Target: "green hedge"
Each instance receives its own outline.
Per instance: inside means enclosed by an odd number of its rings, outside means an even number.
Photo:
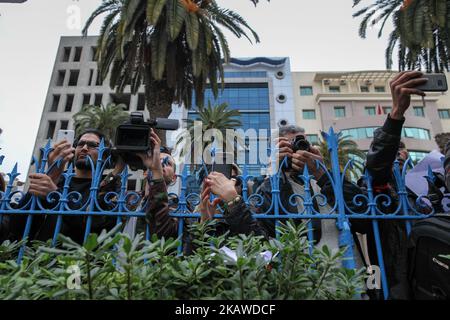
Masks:
[[[150,241],[144,241],[141,234],[133,240],[124,234],[118,233],[120,226],[99,236],[91,234],[83,247],[68,238],[61,236],[57,248],[51,248],[49,243],[34,243],[26,250],[22,264],[18,266],[14,260],[21,243],[4,242],[0,247],[0,299],[351,299],[358,296],[363,288],[364,272],[345,269],[341,266],[343,251],[333,255],[328,248],[317,249],[309,256],[305,225],[298,226],[288,222],[280,227],[280,239],[267,241],[254,236],[220,237],[209,236],[215,224],[194,224],[191,230],[195,253],[187,256],[178,256],[176,251],[179,241],[172,239],[167,240],[154,238]],[[220,249],[224,246],[236,251],[236,260]],[[267,251],[274,256],[269,262],[261,253]],[[81,280],[77,288],[77,270]]]

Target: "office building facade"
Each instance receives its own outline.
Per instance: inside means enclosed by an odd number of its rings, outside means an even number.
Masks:
[[[367,151],[373,138],[373,131],[384,124],[386,116],[392,108],[392,102],[389,83],[396,73],[389,71],[360,71],[356,72],[292,72],[297,123],[306,129],[310,141],[317,142],[319,138],[321,130],[328,130],[331,126],[335,129],[352,138],[362,150]],[[416,161],[424,157],[428,152],[438,148],[433,138],[437,134],[450,131],[450,96],[446,93],[428,93],[424,100],[418,96],[412,96],[411,106],[406,113],[402,138],[410,152],[411,157]]]

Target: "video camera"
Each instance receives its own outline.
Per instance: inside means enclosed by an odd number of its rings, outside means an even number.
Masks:
[[[179,127],[179,120],[159,118],[145,122],[144,119],[143,113],[139,112],[132,112],[129,121],[117,127],[115,138],[115,146],[113,150],[113,156],[119,155],[130,168],[132,170],[146,169],[137,153],[146,153],[150,150],[152,153],[153,146],[150,140],[150,132],[151,128],[163,130],[177,130]]]

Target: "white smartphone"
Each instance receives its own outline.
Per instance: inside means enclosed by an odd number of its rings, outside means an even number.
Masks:
[[[59,142],[65,139],[66,140],[71,144],[75,143],[74,142],[75,133],[74,130],[58,130],[56,140],[56,142]]]

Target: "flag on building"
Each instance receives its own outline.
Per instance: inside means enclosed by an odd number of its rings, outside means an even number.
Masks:
[[[383,109],[379,103],[377,106],[376,113],[376,115],[383,115],[384,113]]]

